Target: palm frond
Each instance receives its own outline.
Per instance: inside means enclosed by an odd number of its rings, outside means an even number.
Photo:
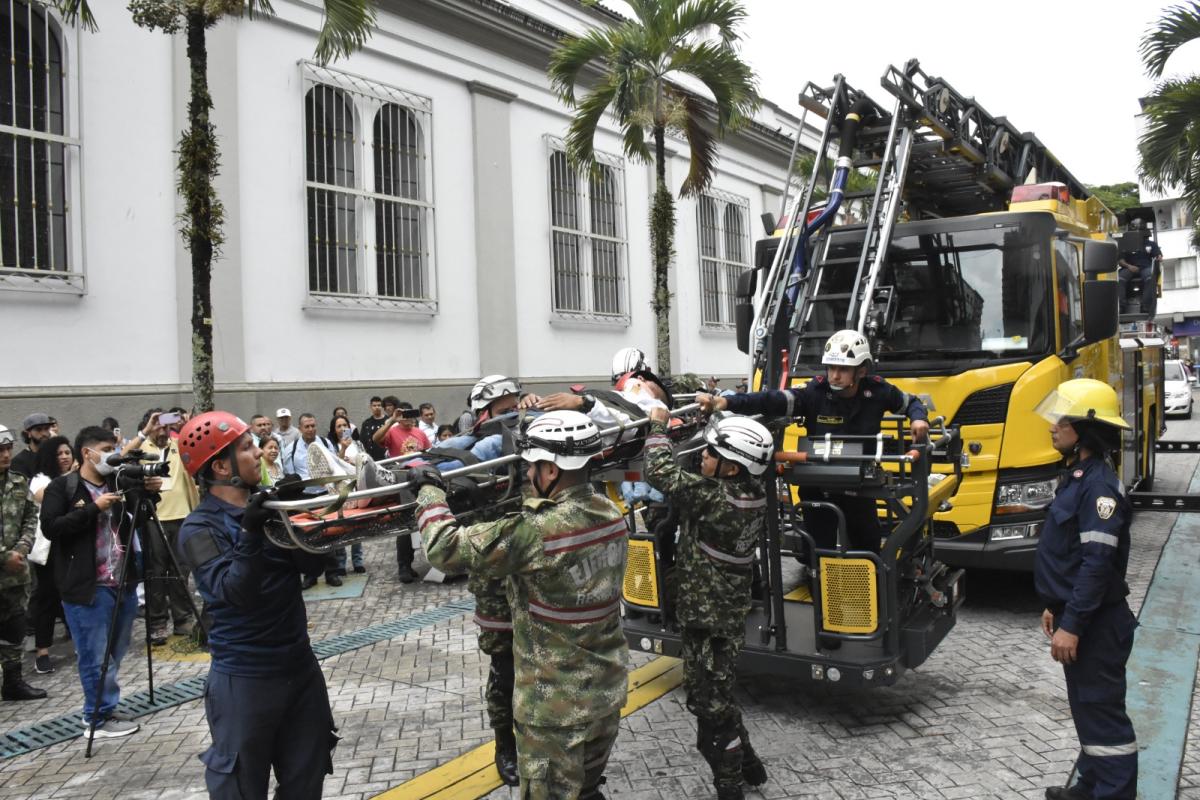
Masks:
[[[270,0],[245,0],[245,4],[244,11],[247,18],[252,19],[260,17],[273,17],[275,12],[271,4]]]
[[[747,18],[747,13],[740,0],[691,0],[679,8],[675,16],[675,23],[679,34],[686,36],[706,26],[715,26],[724,46],[731,46],[739,37],[738,27]]]
[[[568,159],[576,168],[590,170],[595,167],[594,140],[599,121],[617,93],[617,84],[610,80],[601,84],[586,95],[577,105],[577,113],[572,117],[565,140]]]
[[[376,0],[323,0],[324,16],[315,51],[315,58],[322,64],[347,56],[360,49],[365,44],[376,24]]]
[[[705,125],[704,112],[698,100],[690,95],[683,94],[681,100],[687,110],[685,127],[681,131],[690,148],[690,157],[689,172],[680,190],[681,197],[696,197],[709,186],[714,175],[717,158],[717,150],[715,138]]]
[[[98,31],[98,26],[87,0],[55,0],[55,8],[63,17],[68,24],[81,24],[84,29],[90,32]]]
[[[646,142],[646,135],[645,126],[637,122],[629,122],[623,129],[623,151],[631,160],[646,163],[652,160],[652,154]]]
[[[1189,4],[1179,5],[1166,9],[1160,21],[1144,35],[1140,43],[1139,50],[1148,74],[1155,79],[1161,77],[1166,67],[1167,62],[1179,47],[1200,37],[1200,1]]]
[[[711,43],[701,43],[696,45],[677,48],[668,63],[669,72],[679,72],[691,75],[701,81],[713,96],[717,109],[717,127],[719,133],[738,126],[751,116],[761,101],[757,93],[754,71],[729,47]]]
[[[563,102],[570,106],[574,106],[576,102],[575,88],[583,68],[593,61],[604,61],[617,55],[614,45],[606,31],[593,30],[581,37],[570,37],[562,41],[552,54],[547,72],[553,89]]]
[[[1186,189],[1186,182],[1195,175],[1200,158],[1200,76],[1186,79],[1164,81],[1144,103],[1145,127],[1138,144],[1140,157],[1139,172],[1150,188],[1157,192],[1169,191],[1172,187],[1181,186]],[[1194,188],[1200,190],[1200,181]]]

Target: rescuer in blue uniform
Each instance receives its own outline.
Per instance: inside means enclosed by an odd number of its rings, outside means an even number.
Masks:
[[[869,374],[872,358],[867,338],[856,330],[842,330],[832,335],[825,345],[822,361],[827,375],[814,377],[802,387],[778,391],[764,391],[726,396],[697,395],[696,400],[706,412],[727,409],[743,415],[756,414],[791,417],[801,419],[809,437],[822,436],[828,433],[850,435],[874,435],[879,433],[883,416],[890,414],[904,414],[910,421],[910,430],[914,441],[926,440],[928,432],[927,411],[920,399],[902,391],[879,376]],[[837,506],[845,516],[852,549],[879,551],[881,532],[875,500],[801,487],[800,493],[804,500],[824,500]],[[819,547],[826,548],[835,544],[837,516],[828,509],[805,509],[806,528]]]
[[[222,800],[266,798],[271,768],[279,785],[274,796],[280,800],[308,800],[321,797],[323,780],[332,770],[332,749],[337,739],[323,675],[311,648],[301,587],[302,568],[293,552],[282,550],[265,539],[263,528],[271,513],[262,506],[268,494],[256,491],[260,478],[260,453],[245,423],[230,413],[216,411],[195,416],[179,433],[180,459],[204,492],[199,505],[186,517],[179,534],[179,548],[190,565],[205,605],[211,658],[205,704],[213,745],[199,757],[206,766],[206,782],[210,797]]]
[[[1036,553],[1035,586],[1045,605],[1041,629],[1051,641],[1051,657],[1063,665],[1069,703],[1082,751],[1078,761],[1079,782],[1071,787],[1052,787],[1045,791],[1049,800],[1107,800],[1136,798],[1138,747],[1125,706],[1126,684],[1125,670],[1137,623],[1125,599],[1129,591],[1125,579],[1130,547],[1131,510],[1122,485],[1107,456],[1120,448],[1121,430],[1129,427],[1121,417],[1114,388],[1096,379],[1075,379],[1062,384],[1038,406],[1038,413],[1051,422],[1052,445],[1065,457],[1067,468],[1046,517]]]

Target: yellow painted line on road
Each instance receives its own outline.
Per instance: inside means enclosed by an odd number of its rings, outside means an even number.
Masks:
[[[372,800],[479,800],[502,785],[494,765],[494,741],[490,741],[446,763],[376,796]],[[682,662],[675,658],[660,657],[630,673],[630,689],[626,704],[621,711],[621,717],[626,716],[656,700],[681,684],[683,675]]]

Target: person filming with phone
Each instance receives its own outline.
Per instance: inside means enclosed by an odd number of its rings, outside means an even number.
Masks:
[[[374,433],[373,440],[384,447],[389,458],[425,450],[430,447],[430,442],[424,433],[419,429],[420,411],[413,408],[410,403],[400,402],[386,423]]]

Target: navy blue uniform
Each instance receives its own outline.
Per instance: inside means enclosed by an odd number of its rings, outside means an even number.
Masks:
[[[185,520],[179,533],[179,549],[191,566],[207,612],[212,662],[204,701],[213,744],[200,758],[206,765],[206,784],[212,798],[265,798],[272,766],[278,782],[275,798],[320,798],[324,777],[332,771],[332,749],[337,739],[323,675],[311,648],[300,584],[300,571],[292,553],[275,547],[259,533],[240,530],[244,509],[207,494]]]
[[[1145,246],[1138,250],[1122,254],[1122,260],[1139,268],[1137,273],[1123,266],[1119,268],[1118,273],[1122,302],[1128,297],[1128,287],[1131,282],[1140,283],[1142,292],[1141,301],[1141,309],[1143,313],[1153,314],[1156,308],[1157,282],[1156,269],[1158,260],[1162,255],[1161,249],[1155,242],[1147,240]]]
[[[911,420],[927,420],[927,410],[919,398],[904,392],[879,376],[872,375],[862,378],[853,398],[832,390],[825,376],[816,376],[801,388],[730,395],[726,397],[728,409],[737,413],[792,417],[801,420],[809,436],[822,436],[826,434],[871,435],[879,433],[883,416],[890,414],[903,414]],[[808,488],[801,485],[799,489],[803,500],[831,502],[845,514],[852,549],[878,551],[882,535],[875,500]],[[830,548],[836,541],[837,517],[831,509],[805,509],[806,528],[819,547]]]
[[[1054,616],[1054,627],[1079,636],[1076,662],[1064,665],[1069,704],[1083,752],[1078,762],[1080,787],[1099,800],[1136,797],[1137,747],[1134,731],[1125,709],[1126,679],[1124,669],[1132,648],[1136,623],[1126,601],[1128,589],[1125,579],[1130,547],[1131,509],[1117,476],[1101,458],[1091,457],[1072,466],[1064,478],[1047,513],[1036,554],[1035,585],[1042,600]]]

